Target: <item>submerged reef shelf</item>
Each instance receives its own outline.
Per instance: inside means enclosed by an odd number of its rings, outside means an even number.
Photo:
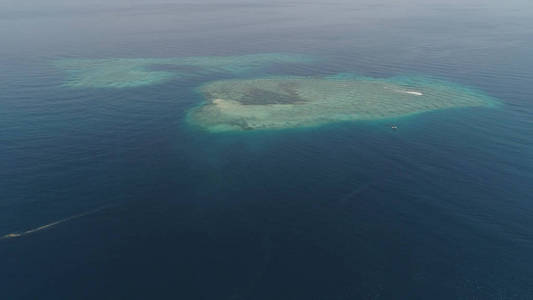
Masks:
[[[152,85],[176,78],[188,78],[221,72],[237,74],[276,63],[304,63],[313,61],[311,57],[300,55],[268,53],[270,54],[256,54],[237,56],[214,56],[166,58],[115,58],[93,59],[62,59],[54,61],[54,65],[68,74],[65,86],[83,88],[123,88]]]
[[[429,111],[460,107],[491,107],[499,102],[479,91],[444,81],[421,77],[396,77],[385,79],[340,75],[318,78],[298,77],[294,76],[251,79],[220,80],[205,84],[199,88],[199,92],[204,96],[206,101],[190,111],[187,118],[190,123],[213,132],[264,129],[278,129],[316,126],[333,122],[361,120],[374,120],[400,117]]]

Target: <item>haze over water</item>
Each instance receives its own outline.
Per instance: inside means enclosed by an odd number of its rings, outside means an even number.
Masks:
[[[533,65],[533,4],[529,1],[439,1],[250,1],[64,1],[0,2],[0,299],[533,299]],[[496,107],[465,107],[432,111],[404,117],[325,124],[318,127],[212,133],[189,125],[186,115],[207,100],[196,90],[209,82],[287,76],[322,78],[348,73],[376,79],[425,77],[471,89],[501,103]],[[125,80],[124,73],[96,74],[99,85],[72,84],[72,74],[57,66],[57,61],[117,61],[157,60],[143,84],[108,84],[111,78]],[[205,60],[185,66],[171,63],[192,57],[231,57],[226,64]],[[145,78],[134,69],[128,78]]]

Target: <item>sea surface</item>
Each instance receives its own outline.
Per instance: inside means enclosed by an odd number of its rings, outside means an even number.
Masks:
[[[8,1],[0,1],[0,237],[0,299],[270,299],[533,299],[533,1],[458,0],[222,1]],[[269,76],[326,76],[349,72],[376,78],[426,75],[478,90],[503,103],[495,108],[477,107],[442,110],[389,120],[333,123],[320,127],[221,133],[209,133],[186,123],[187,112],[205,101],[194,89],[212,80]],[[67,74],[53,64],[60,59],[157,58],[252,55],[261,53],[282,53],[315,57],[316,62],[274,63],[237,74],[223,70],[141,86],[116,88],[69,87]]]

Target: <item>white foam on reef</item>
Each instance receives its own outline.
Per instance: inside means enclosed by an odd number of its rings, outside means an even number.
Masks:
[[[275,54],[257,54],[237,56],[218,56],[163,58],[114,58],[92,59],[62,59],[54,61],[55,66],[65,71],[67,75],[65,86],[77,88],[126,88],[151,85],[178,78],[190,78],[196,76],[203,76],[207,74],[221,72],[237,74],[268,65],[278,63],[298,63],[309,62],[313,59],[305,55]]]
[[[493,107],[494,100],[480,92],[447,82],[420,77],[377,79],[367,77],[351,78],[329,76],[325,78],[288,76],[251,79],[241,79],[213,81],[202,86],[198,89],[208,100],[190,111],[187,118],[190,123],[212,132],[266,129],[278,129],[316,126],[332,122],[362,120],[373,120],[399,117],[436,110],[461,107]]]
[[[423,94],[423,93],[415,91],[408,91],[400,90],[397,92],[404,93],[418,96],[422,96]]]

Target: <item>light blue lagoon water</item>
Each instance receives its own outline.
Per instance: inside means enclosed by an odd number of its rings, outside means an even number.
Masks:
[[[68,2],[52,1],[45,5],[37,1],[0,3],[0,276],[1,299],[533,299],[533,57],[533,5],[528,1],[380,1],[296,2],[216,1],[195,3],[126,1]],[[207,101],[197,89],[214,81],[265,78],[340,78],[339,73],[385,81],[391,78],[431,78],[499,102],[494,106],[459,107],[373,120],[325,122],[319,126],[264,130],[209,132],[186,121],[189,112]]]

